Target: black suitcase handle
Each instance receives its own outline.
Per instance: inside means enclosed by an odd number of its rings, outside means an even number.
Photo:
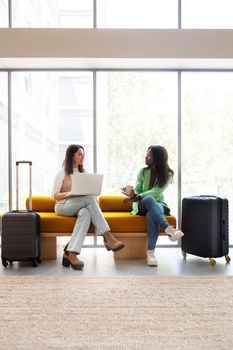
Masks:
[[[25,163],[30,165],[31,167],[32,165],[32,161],[16,161],[16,166],[18,166],[20,164],[24,163],[25,165]]]
[[[29,166],[29,211],[32,211],[32,161],[29,161],[24,160],[20,161],[16,161],[16,211],[19,211],[19,188],[18,183],[19,185],[18,174],[18,169],[20,164],[28,164]]]

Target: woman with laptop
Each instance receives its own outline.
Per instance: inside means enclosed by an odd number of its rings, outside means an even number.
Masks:
[[[117,251],[124,248],[124,244],[116,239],[112,234],[109,226],[105,219],[99,206],[95,195],[74,195],[71,191],[72,187],[72,179],[74,182],[75,174],[78,173],[86,173],[83,166],[84,162],[84,148],[80,145],[71,145],[67,148],[63,167],[56,176],[53,189],[53,196],[56,200],[55,211],[57,215],[66,216],[77,216],[78,218],[76,222],[69,242],[64,249],[64,252],[62,264],[66,267],[71,267],[76,270],[80,270],[84,267],[84,263],[77,257],[80,253],[91,222],[93,223],[97,235],[103,235],[104,239],[104,243],[107,250]]]
[[[176,229],[169,225],[168,221],[166,220],[165,215],[170,215],[170,210],[165,202],[163,193],[171,182],[174,174],[173,170],[168,166],[168,154],[166,149],[162,146],[157,145],[153,145],[148,148],[145,160],[146,167],[142,168],[139,172],[135,187],[129,186],[122,188],[122,192],[129,197],[124,200],[126,202],[133,201],[132,210],[132,214],[145,215],[147,220],[148,243],[147,258],[147,264],[150,266],[157,266],[158,262],[154,251],[159,234],[160,228],[161,226],[171,241],[175,241],[179,239],[184,235],[182,231]]]

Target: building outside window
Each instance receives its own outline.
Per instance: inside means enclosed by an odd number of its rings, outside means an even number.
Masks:
[[[70,144],[79,144],[83,146],[85,150],[85,167],[88,172],[93,172],[93,104],[93,80],[92,73],[88,72],[81,72],[77,73],[73,72],[65,72],[63,73],[58,73],[58,83],[59,91],[58,89],[59,112],[58,134],[59,146],[59,163],[62,164],[66,148]]]
[[[12,75],[12,160],[13,182],[13,194],[15,194],[15,160],[29,160],[33,162],[33,194],[49,193],[51,188],[50,184],[55,170],[58,164],[58,156],[59,152],[57,127],[58,123],[58,94],[57,77],[55,73],[29,72],[14,72]],[[28,172],[23,165],[20,171],[20,203],[23,207],[25,198],[28,194]],[[13,205],[15,205],[15,196],[13,196]]]
[[[81,144],[85,147],[86,153],[86,166],[88,171],[93,171],[93,143],[92,139],[93,129],[92,125],[93,121],[92,93],[93,89],[92,84],[92,73],[44,72],[13,72],[12,77],[12,155],[13,179],[13,194],[15,189],[15,160],[30,159],[33,163],[33,194],[51,194],[53,182],[56,173],[62,166],[67,146],[72,143]],[[20,171],[20,202],[23,207],[25,198],[28,194],[28,188],[27,169]],[[15,197],[13,202],[15,206]]]

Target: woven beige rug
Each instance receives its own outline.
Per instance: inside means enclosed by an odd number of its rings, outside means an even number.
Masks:
[[[38,276],[34,277],[12,277],[0,277],[0,350],[11,350],[83,349],[98,350],[111,349],[128,350],[171,349],[188,350],[209,349],[214,350],[233,349],[233,276],[225,277],[124,277],[109,278],[59,277]]]

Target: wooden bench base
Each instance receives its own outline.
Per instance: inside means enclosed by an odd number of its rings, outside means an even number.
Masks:
[[[122,241],[125,245],[124,249],[114,253],[114,259],[138,259],[146,257],[147,247],[147,233],[142,232],[132,233],[128,233],[122,232],[124,233],[113,233],[116,238]],[[70,236],[70,234],[62,233],[41,233],[41,258],[46,260],[49,259],[57,259],[57,244],[56,240],[57,236]],[[93,235],[93,233],[89,233],[88,235]],[[161,232],[160,235],[164,235]]]
[[[57,246],[56,235],[55,237],[51,237],[41,236],[41,259],[44,260],[56,259],[57,257]]]
[[[137,259],[144,258],[146,257],[147,247],[147,234],[145,233],[136,233],[132,234],[126,233],[115,233],[114,236],[125,244],[125,247],[121,250],[117,252],[114,253],[114,258],[117,259]]]

